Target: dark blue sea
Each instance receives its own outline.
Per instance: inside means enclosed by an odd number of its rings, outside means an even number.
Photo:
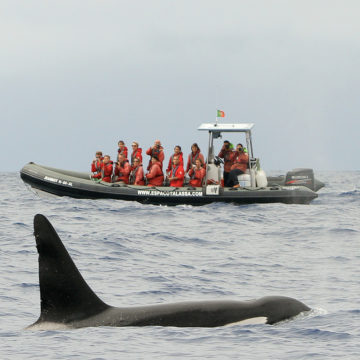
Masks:
[[[0,173],[0,255],[0,320],[0,359],[237,359],[358,359],[360,347],[360,171],[355,172],[317,172],[315,177],[325,182],[326,187],[319,191],[319,197],[309,205],[259,204],[243,206],[224,204],[214,204],[201,207],[183,206],[172,207],[148,205],[112,200],[82,200],[54,197],[40,197],[24,185],[17,173]],[[38,319],[40,309],[37,254],[33,234],[33,216],[41,212],[51,221],[88,284],[106,303],[116,306],[146,305],[192,300],[228,299],[247,300],[269,295],[282,295],[296,298],[312,308],[312,312],[275,325],[236,325],[214,328],[139,327],[111,328],[104,327],[56,331],[29,331],[23,329]]]

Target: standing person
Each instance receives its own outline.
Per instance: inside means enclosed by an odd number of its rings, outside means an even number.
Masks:
[[[183,186],[184,178],[185,175],[183,166],[180,163],[179,156],[175,155],[174,157],[173,155],[173,163],[172,168],[170,172],[170,176],[168,178],[170,182],[170,186],[175,187],[181,187]]]
[[[159,159],[154,155],[151,159],[151,166],[148,173],[147,173],[145,177],[147,178],[148,182],[148,186],[159,186],[163,185],[164,178]]]
[[[101,180],[105,182],[109,182],[109,184],[112,180],[113,168],[113,163],[110,159],[110,157],[109,155],[105,155],[103,160],[101,172]]]
[[[91,170],[93,173],[91,177],[94,179],[101,179],[101,170],[103,159],[102,153],[101,151],[97,151],[95,155],[95,159],[93,161],[91,165]]]
[[[130,183],[129,182],[129,176],[131,171],[131,167],[129,163],[124,154],[119,154],[118,157],[118,161],[115,166],[115,171],[116,181],[122,181],[126,184]]]
[[[137,158],[134,159],[134,164],[130,173],[129,179],[129,183],[133,185],[145,185],[144,178],[143,166],[140,164],[140,160]]]
[[[170,156],[169,162],[168,165],[166,172],[169,173],[171,171],[173,162],[173,158],[174,156],[178,156],[179,157],[180,165],[184,167],[183,156],[183,154],[181,150],[181,146],[177,145],[174,148],[174,154]]]
[[[220,158],[224,159],[224,170],[223,174],[224,180],[224,186],[229,186],[228,181],[229,183],[229,173],[231,169],[233,162],[234,153],[233,152],[233,145],[227,140],[225,140],[221,149],[218,155]]]
[[[134,164],[134,159],[137,158],[139,159],[141,165],[142,163],[142,150],[139,146],[138,142],[134,141],[133,140],[132,144],[131,165],[132,167]]]
[[[123,154],[127,160],[128,157],[128,149],[125,145],[124,141],[120,140],[118,143],[118,154]]]
[[[248,154],[244,151],[242,144],[237,144],[236,149],[234,153],[233,162],[229,175],[228,186],[236,187],[234,188],[240,187],[238,179],[238,175],[240,175],[244,174],[247,168],[248,168],[249,158]]]
[[[195,163],[195,167],[193,167],[190,169],[188,175],[189,173],[190,178],[189,185],[195,187],[201,187],[202,185],[203,180],[206,174],[206,171],[202,165],[201,161],[200,159],[196,159]]]
[[[157,157],[159,162],[160,162],[161,168],[162,169],[164,157],[164,153],[163,148],[161,145],[161,144],[160,140],[155,140],[154,145],[147,150],[145,154],[150,155],[150,158],[147,170],[150,170],[151,164],[151,160],[152,156],[156,156]]]
[[[191,152],[188,156],[188,160],[186,170],[187,174],[190,169],[190,168],[195,167],[195,162],[198,157],[201,161],[203,165],[203,167],[205,167],[205,163],[203,154],[201,152],[199,147],[197,143],[193,143],[191,147]]]

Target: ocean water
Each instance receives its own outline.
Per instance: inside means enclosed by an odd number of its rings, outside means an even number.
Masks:
[[[358,359],[360,339],[360,276],[360,172],[320,172],[315,175],[327,185],[319,193],[319,197],[309,205],[259,204],[243,206],[215,204],[199,207],[184,206],[168,207],[109,200],[81,200],[53,197],[39,197],[24,185],[17,173],[0,173],[0,272],[0,359],[166,359],[183,358],[232,359]],[[33,233],[33,218],[36,213],[42,213],[51,221],[88,284],[106,303],[116,306],[127,306],[195,300],[225,299],[246,300],[269,295],[282,295],[296,298],[312,308],[312,312],[275,325],[236,325],[213,328],[140,327],[112,328],[103,327],[53,331],[25,331],[25,327],[37,320],[40,310],[37,255]]]

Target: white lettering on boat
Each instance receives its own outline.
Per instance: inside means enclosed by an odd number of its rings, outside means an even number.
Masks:
[[[49,176],[45,176],[44,179],[45,180],[55,183],[61,184],[62,185],[73,186],[71,182],[64,180],[59,179],[50,177]]]
[[[295,190],[299,189],[299,186],[284,186],[283,185],[282,190]]]
[[[157,196],[175,196],[179,197],[186,196],[197,197],[201,197],[203,192],[199,191],[169,191],[169,192],[157,190],[138,190],[138,195]]]

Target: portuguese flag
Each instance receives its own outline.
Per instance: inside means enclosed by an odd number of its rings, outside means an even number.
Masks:
[[[217,111],[217,117],[225,117],[225,115],[224,111],[218,110]]]

